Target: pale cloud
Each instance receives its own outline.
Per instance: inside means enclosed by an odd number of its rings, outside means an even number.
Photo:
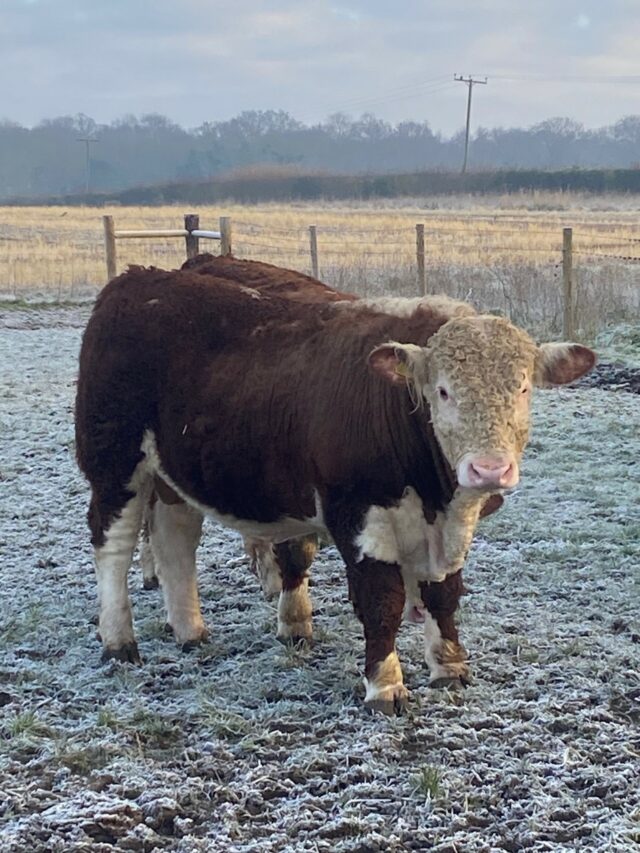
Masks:
[[[489,75],[489,84],[474,96],[474,125],[529,125],[552,115],[568,115],[588,125],[604,124],[639,109],[640,85],[606,83],[607,75],[638,74],[637,47],[640,36],[640,4],[635,0],[609,0],[604,15],[601,0],[567,0],[560,17],[556,0],[458,0],[405,0],[401,7],[386,0],[179,0],[156,0],[153,4],[132,0],[0,0],[0,110],[5,117],[31,124],[46,116],[84,112],[104,122],[126,113],[161,112],[188,127],[229,117],[247,109],[285,109],[304,121],[318,121],[343,107],[355,114],[365,109],[391,121],[425,120],[448,133],[460,127],[464,119],[464,87],[453,82],[453,72]],[[574,79],[591,75],[602,77],[596,86]]]
[[[335,7],[334,5],[331,9],[332,14],[339,18],[344,18],[351,21],[358,21],[362,18],[362,14],[355,10],[345,7]]]

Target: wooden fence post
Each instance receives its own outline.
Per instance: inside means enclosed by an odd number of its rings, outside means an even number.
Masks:
[[[314,225],[309,226],[310,248],[312,275],[316,280],[319,276],[318,256],[317,235],[317,227]]]
[[[107,269],[107,280],[109,281],[117,276],[117,257],[115,231],[113,217],[109,215],[103,215],[103,221],[105,240],[106,261]]]
[[[197,256],[199,252],[199,239],[191,234],[191,231],[199,229],[199,215],[195,214],[184,214],[184,226],[188,233],[185,237],[187,259],[191,259]]]
[[[563,272],[563,336],[568,342],[574,338],[575,330],[575,297],[573,285],[572,254],[572,228],[566,226],[563,230],[562,266]]]
[[[232,236],[231,221],[230,217],[220,217],[219,222],[219,228],[221,236],[221,255],[230,255],[232,252]]]
[[[416,224],[416,247],[417,269],[419,295],[427,295],[427,286],[425,264],[425,251],[424,228],[424,223]]]

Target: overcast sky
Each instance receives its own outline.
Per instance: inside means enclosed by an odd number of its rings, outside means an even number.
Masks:
[[[336,110],[358,115],[366,110],[395,123],[403,119],[428,120],[433,129],[452,133],[464,124],[467,86],[452,81],[454,73],[489,77],[488,85],[474,87],[472,126],[528,126],[550,116],[570,116],[590,127],[610,124],[626,114],[640,114],[640,0],[343,0],[53,0],[0,0],[0,117],[32,126],[43,118],[82,112],[103,123],[126,114],[162,113],[188,128],[227,118],[249,109],[283,109],[306,123],[320,121]]]

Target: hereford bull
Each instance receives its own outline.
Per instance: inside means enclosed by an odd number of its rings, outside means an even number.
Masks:
[[[404,612],[425,625],[425,655],[433,682],[465,681],[469,671],[453,618],[462,586],[461,570],[479,515],[519,480],[519,463],[528,438],[531,386],[569,383],[594,366],[595,353],[579,344],[535,344],[527,334],[502,318],[477,314],[469,305],[444,298],[322,301],[311,304],[260,292],[217,275],[135,268],[109,283],[99,296],[83,338],[76,406],[77,457],[92,489],[89,520],[95,554],[104,659],[139,661],[127,588],[127,576],[148,496],[155,485],[158,496],[153,515],[155,547],[171,627],[180,643],[199,642],[205,635],[196,586],[195,554],[205,513],[247,535],[279,543],[308,534],[329,533],[346,563],[351,601],[365,629],[365,704],[390,714],[407,700],[394,641]],[[306,560],[283,560],[277,634],[283,639],[312,638]]]

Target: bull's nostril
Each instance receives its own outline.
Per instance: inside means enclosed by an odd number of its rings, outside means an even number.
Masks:
[[[511,478],[513,473],[513,464],[509,464],[506,468],[504,468],[500,476],[500,483],[504,483],[508,482]]]

